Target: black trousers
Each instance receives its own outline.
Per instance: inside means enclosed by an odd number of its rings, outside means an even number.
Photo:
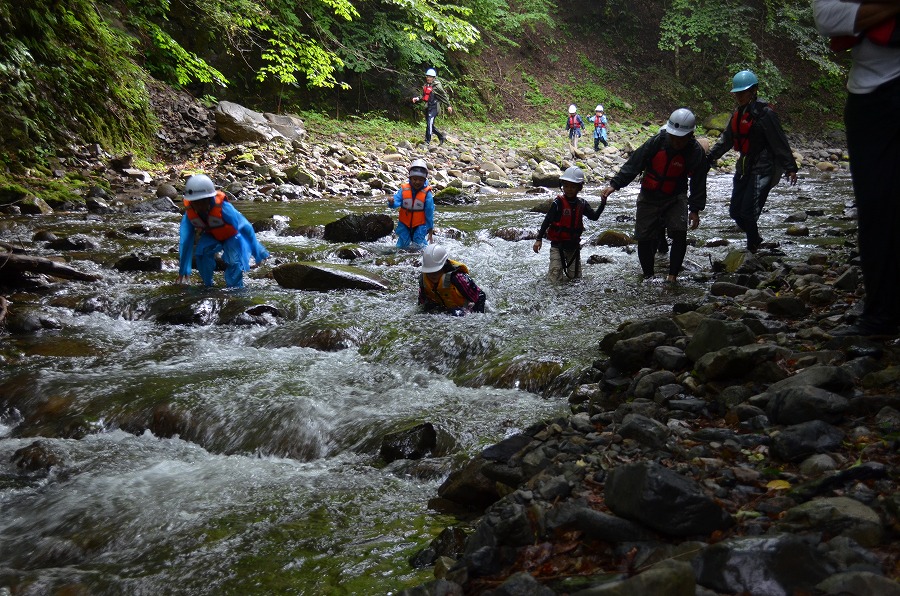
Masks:
[[[845,110],[845,122],[852,180],[857,205],[859,246],[864,285],[866,294],[862,322],[867,325],[896,328],[900,321],[900,181],[898,175],[900,166],[900,77],[867,94],[849,94]]]

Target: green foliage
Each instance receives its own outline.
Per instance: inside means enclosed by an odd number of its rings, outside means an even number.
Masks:
[[[155,73],[163,79],[175,82],[181,87],[195,81],[203,83],[216,83],[223,87],[230,83],[223,74],[192,52],[186,50],[156,24],[151,22],[144,22],[143,24],[148,34],[153,41],[157,49],[165,58],[158,63]]]
[[[680,78],[682,69],[681,58],[684,50],[699,54],[704,53],[703,60],[707,61],[711,59],[723,66],[725,61],[752,61],[756,54],[756,46],[750,36],[748,15],[750,8],[740,0],[673,0],[660,25],[659,49],[672,52],[675,56],[675,77]]]
[[[55,145],[70,142],[73,136],[100,144],[109,150],[147,151],[155,123],[144,86],[144,74],[133,62],[134,50],[132,38],[111,27],[90,0],[33,0],[25,8],[0,10],[0,29],[16,33],[0,37],[0,98],[5,107],[0,113],[0,142],[5,167],[14,169],[48,159]]]
[[[553,4],[547,0],[522,0],[513,5],[507,0],[463,0],[463,4],[470,10],[470,22],[480,30],[485,38],[494,43],[501,43],[518,48],[518,43],[515,38],[522,36],[523,31],[534,32],[539,25],[544,25],[552,30],[556,25],[551,15],[551,11],[555,8]]]
[[[844,69],[834,61],[834,55],[828,46],[827,39],[820,35],[815,27],[811,3],[797,3],[784,0],[767,0],[768,17],[767,22],[767,28],[774,33],[783,36],[792,41],[799,55],[804,59],[814,64],[822,71],[830,75],[843,75]]]

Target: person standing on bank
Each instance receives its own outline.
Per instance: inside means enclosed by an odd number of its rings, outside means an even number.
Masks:
[[[469,271],[465,264],[449,259],[449,254],[446,248],[435,243],[425,248],[419,281],[418,305],[426,312],[442,313],[454,316],[461,316],[473,312],[485,313],[486,295],[468,275]]]
[[[427,146],[431,142],[433,135],[437,136],[439,141],[439,145],[443,145],[445,138],[444,134],[435,127],[434,123],[436,118],[440,113],[441,105],[446,106],[448,114],[452,114],[453,110],[448,96],[441,83],[437,78],[436,69],[430,68],[425,73],[426,82],[423,86],[423,92],[421,96],[416,96],[411,99],[413,103],[423,102],[425,105],[426,127],[425,141]]]
[[[599,144],[602,143],[606,148],[608,145],[608,120],[604,113],[604,109],[602,105],[597,105],[595,111],[595,115],[588,118],[588,121],[594,124],[593,141],[594,139],[594,150],[599,151]]]
[[[179,260],[178,284],[187,284],[192,271],[192,262],[195,256],[200,277],[205,286],[212,287],[216,264],[215,255],[220,252],[226,265],[224,277],[228,288],[243,288],[243,272],[251,270],[250,257],[254,258],[257,266],[269,257],[269,253],[258,241],[252,225],[227,199],[223,192],[217,191],[212,180],[204,174],[192,175],[186,182],[184,196],[185,212],[180,223]]]
[[[605,200],[596,211],[584,200],[577,196],[583,187],[585,178],[582,170],[575,165],[567,169],[560,178],[563,193],[555,198],[539,229],[537,239],[533,245],[534,252],[538,253],[542,245],[542,240],[545,235],[550,239],[551,243],[548,279],[553,282],[576,279],[581,277],[580,242],[584,228],[583,216],[593,221],[597,221],[605,208]]]
[[[707,194],[706,185],[709,166],[703,149],[694,137],[696,118],[690,110],[680,107],[671,114],[664,128],[635,151],[601,193],[603,207],[611,194],[627,185],[642,173],[641,188],[637,198],[635,236],[638,242],[638,257],[645,278],[653,277],[655,256],[661,234],[666,230],[672,241],[667,281],[674,282],[682,268],[687,246],[687,228],[696,229],[700,223],[699,212],[705,208]]]
[[[758,221],[770,191],[785,173],[793,186],[797,181],[797,166],[788,142],[777,115],[768,104],[757,99],[759,82],[757,76],[748,69],[737,73],[733,78],[732,93],[738,106],[731,118],[729,124],[708,154],[711,167],[729,150],[733,149],[740,154],[736,164],[729,210],[729,215],[747,236],[747,250],[756,253],[763,241],[758,229]]]
[[[397,238],[396,247],[401,248],[408,248],[412,244],[418,249],[424,248],[428,243],[433,241],[434,213],[434,201],[432,189],[427,183],[428,170],[426,162],[420,158],[412,161],[408,171],[409,177],[388,201],[388,207],[393,208],[399,208],[399,216],[396,230]]]
[[[888,30],[897,31],[900,1],[866,2],[844,2],[836,0],[813,0],[815,22],[820,32],[833,38],[832,47],[837,48],[837,37],[844,37],[844,47],[851,47],[852,62],[847,83],[848,94],[844,115],[851,174],[857,209],[859,248],[865,297],[862,315],[852,325],[833,331],[833,335],[850,336],[897,335],[900,330],[900,200],[894,173],[900,170],[900,120],[897,116],[900,105],[900,46],[890,35],[878,35]]]

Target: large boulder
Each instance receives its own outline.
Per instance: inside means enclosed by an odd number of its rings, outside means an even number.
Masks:
[[[532,173],[532,182],[534,186],[559,187],[559,180],[562,172],[556,164],[548,161],[541,161]]]
[[[639,522],[656,531],[669,536],[707,535],[716,530],[726,530],[733,522],[729,514],[711,498],[691,479],[654,462],[640,462],[617,467],[609,471],[604,493],[607,505],[617,516]]]
[[[272,128],[290,140],[300,139],[304,137],[307,133],[303,125],[303,120],[294,115],[286,114],[282,114],[264,113],[263,116],[268,122]]]
[[[390,284],[387,280],[358,268],[352,266],[321,263],[311,263],[297,262],[279,266],[271,271],[275,280],[282,288],[321,291],[344,289],[377,290],[382,291],[387,289]]]
[[[391,234],[393,230],[393,220],[387,214],[350,214],[336,221],[325,225],[324,232],[325,240],[333,242],[353,242],[374,241]]]
[[[277,138],[286,138],[283,134],[274,128],[269,120],[265,118],[263,114],[254,111],[232,102],[220,101],[215,111],[215,117],[219,138],[228,143],[263,142],[269,142]]]

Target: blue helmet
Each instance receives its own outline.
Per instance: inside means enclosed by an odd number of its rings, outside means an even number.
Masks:
[[[744,70],[737,73],[733,78],[733,87],[731,90],[732,93],[744,91],[760,83],[756,75],[751,70]]]

